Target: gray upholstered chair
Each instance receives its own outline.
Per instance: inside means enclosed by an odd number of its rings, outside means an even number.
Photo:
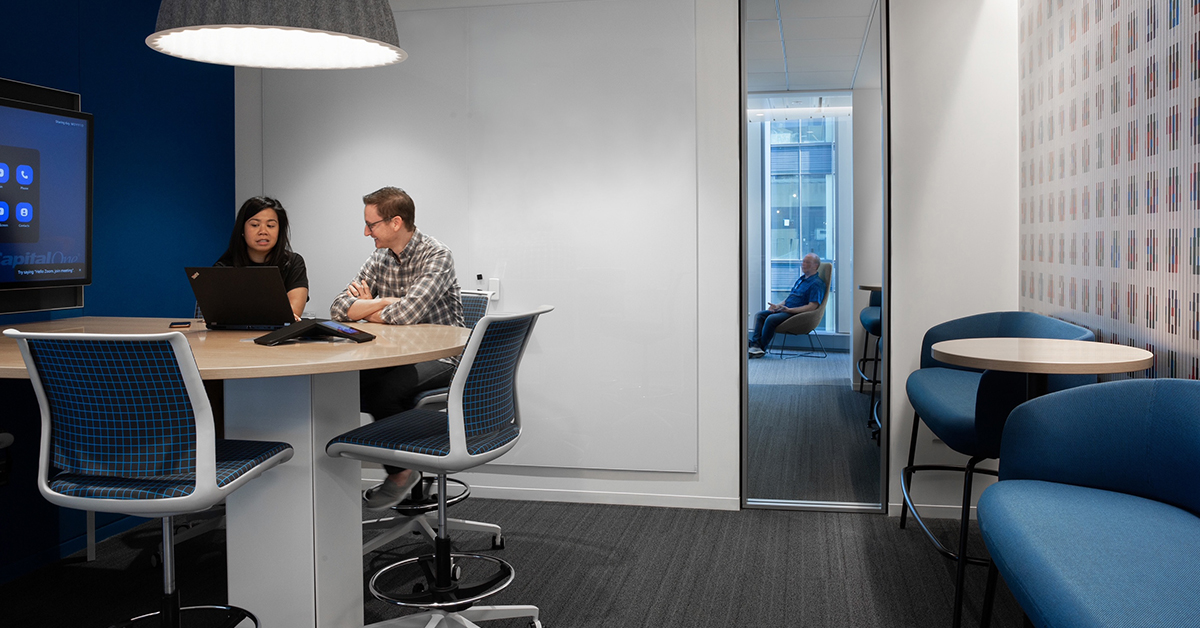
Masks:
[[[778,325],[775,330],[776,337],[783,336],[783,346],[776,349],[783,358],[787,335],[800,335],[808,337],[810,346],[808,351],[800,353],[791,357],[817,357],[826,358],[827,354],[815,331],[823,317],[828,303],[831,289],[831,281],[832,265],[828,262],[822,262],[818,269],[818,275],[824,283],[825,288],[823,298],[817,309],[794,315]],[[820,345],[820,355],[816,352]]]

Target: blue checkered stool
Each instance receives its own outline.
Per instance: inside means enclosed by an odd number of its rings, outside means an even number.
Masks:
[[[518,367],[537,318],[553,308],[546,306],[521,314],[485,316],[474,329],[450,387],[447,412],[416,408],[347,432],[329,442],[325,451],[330,455],[409,468],[437,475],[438,525],[434,554],[403,560],[385,567],[372,576],[368,587],[377,599],[402,606],[426,609],[423,613],[388,620],[374,626],[403,627],[476,626],[475,621],[527,617],[540,628],[537,606],[478,606],[474,603],[505,588],[514,577],[512,566],[496,557],[453,553],[446,518],[446,476],[493,461],[514,446],[522,431],[515,383]],[[411,593],[385,593],[380,583],[399,581],[412,585]],[[460,578],[465,568],[490,573],[469,582]],[[399,576],[405,573],[412,575],[406,580]]]
[[[135,618],[119,625],[179,628],[182,614],[221,619],[230,627],[259,622],[248,610],[226,606],[181,607],[175,585],[173,516],[207,510],[245,483],[292,456],[293,450],[287,443],[215,439],[212,412],[187,340],[180,332],[140,335],[56,333],[23,333],[9,328],[4,335],[17,339],[41,408],[42,436],[39,460],[39,491],[49,501],[61,507],[162,518],[163,594],[160,611]]]
[[[410,532],[423,533],[431,543],[438,536],[434,528],[437,524],[437,478],[425,477],[413,490],[411,498],[391,507],[391,513],[386,516],[363,521],[363,532],[374,532],[370,539],[363,543],[363,556],[367,555]],[[473,329],[486,314],[493,293],[482,290],[462,290],[463,323],[469,329]],[[450,517],[446,521],[446,526],[452,530],[472,532],[482,532],[492,535],[492,549],[504,549],[504,538],[497,524]],[[450,397],[450,387],[429,389],[418,396],[416,407],[428,410],[444,410]],[[447,497],[446,506],[453,506],[471,495],[471,487],[461,480],[450,478],[446,480],[450,493]]]

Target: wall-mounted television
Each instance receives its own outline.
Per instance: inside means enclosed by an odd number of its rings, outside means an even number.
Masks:
[[[88,285],[91,281],[91,238],[93,119],[91,114],[0,98],[0,289]]]

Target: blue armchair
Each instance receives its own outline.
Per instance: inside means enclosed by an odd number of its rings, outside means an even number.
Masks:
[[[999,482],[985,490],[978,503],[978,517],[983,538],[994,562],[984,609],[986,623],[997,568],[1031,621],[1039,627],[1113,626],[1185,626],[1200,623],[1200,481],[1200,381],[1159,379],[1110,382],[1048,395],[1023,404],[1012,413],[1005,428]]]
[[[1024,374],[989,370],[978,371],[940,362],[932,357],[931,346],[944,340],[993,337],[1021,337],[1095,340],[1092,332],[1076,325],[1031,312],[1008,311],[979,314],[949,321],[933,327],[924,335],[921,354],[921,368],[910,375],[906,383],[906,392],[915,411],[908,460],[900,478],[903,497],[900,526],[904,529],[909,510],[940,553],[957,562],[953,627],[961,626],[963,584],[966,564],[987,565],[987,559],[965,556],[969,524],[973,474],[980,473],[995,475],[995,471],[975,468],[983,460],[998,457],[1004,425],[1010,411],[1026,399],[1026,379]],[[957,552],[946,548],[930,531],[914,508],[910,492],[914,472],[951,471],[965,473]],[[919,425],[922,421],[951,449],[970,458],[964,466],[914,464]],[[1096,382],[1094,375],[1050,375],[1046,384],[1049,392]]]

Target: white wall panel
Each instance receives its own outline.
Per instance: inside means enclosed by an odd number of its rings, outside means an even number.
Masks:
[[[396,12],[401,41],[410,58],[398,66],[358,71],[268,71],[262,73],[262,192],[280,197],[292,216],[294,248],[308,259],[312,299],[309,310],[320,316],[372,249],[362,232],[361,195],[384,185],[403,186],[417,202],[417,226],[452,247],[462,287],[475,287],[475,273],[502,279],[502,300],[492,306],[509,312],[548,302],[558,309],[542,319],[522,369],[521,390],[526,432],[504,464],[574,468],[695,472],[698,468],[698,319],[696,29],[693,1],[667,0],[658,2],[561,2]],[[240,197],[260,191],[239,188]]]
[[[903,391],[907,376],[919,366],[920,345],[925,331],[937,323],[980,312],[1018,309],[1018,253],[1018,136],[1017,7],[1009,0],[962,2],[955,0],[889,0],[889,61],[891,162],[890,253],[891,349],[891,470],[890,507],[898,513],[900,469],[906,461],[913,412]],[[961,500],[961,475],[925,474],[913,497],[933,515],[937,506],[951,506],[942,513],[955,516]],[[962,456],[933,441],[923,427],[917,464],[965,460]],[[975,483],[977,496],[985,483],[982,478]]]

